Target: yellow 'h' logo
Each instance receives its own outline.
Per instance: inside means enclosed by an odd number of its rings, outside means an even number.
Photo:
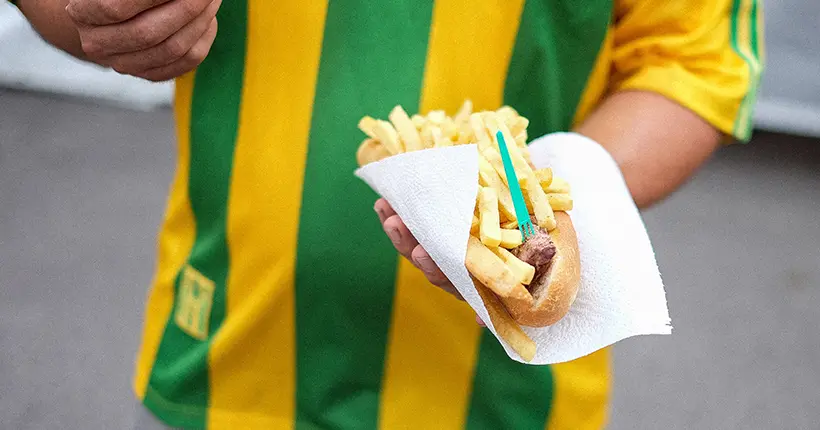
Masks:
[[[175,317],[175,323],[182,330],[196,339],[205,340],[208,336],[208,325],[212,304],[215,283],[190,266],[185,266],[179,286],[178,301]]]

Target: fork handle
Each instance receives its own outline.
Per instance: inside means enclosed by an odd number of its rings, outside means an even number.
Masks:
[[[523,237],[525,240],[528,235],[525,229],[527,223],[531,224],[530,218],[519,182],[502,132],[498,129],[496,135],[508,184],[510,190],[519,227]]]

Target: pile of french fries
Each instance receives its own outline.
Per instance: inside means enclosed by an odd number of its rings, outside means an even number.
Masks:
[[[525,286],[530,284],[535,274],[535,268],[515,256],[509,251],[521,245],[523,238],[520,231],[496,135],[499,129],[503,135],[530,215],[538,226],[549,231],[556,228],[554,212],[571,210],[573,205],[568,182],[554,176],[550,168],[537,169],[532,165],[526,144],[529,121],[508,105],[493,111],[473,112],[472,104],[468,99],[452,118],[441,110],[409,116],[401,106],[393,107],[387,121],[364,116],[357,125],[368,137],[361,143],[357,156],[359,164],[363,165],[401,153],[475,143],[479,154],[479,187],[468,246],[466,265],[489,309],[492,299],[481,289],[483,285],[497,295],[531,302],[532,298]],[[529,345],[525,353],[534,352],[534,345]],[[524,335],[516,324],[518,335]],[[498,315],[498,303],[494,308]]]

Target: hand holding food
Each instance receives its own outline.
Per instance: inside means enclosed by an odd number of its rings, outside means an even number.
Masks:
[[[405,152],[475,143],[478,153],[479,181],[474,214],[464,262],[486,307],[497,333],[527,361],[533,357],[535,346],[520,326],[542,327],[553,324],[565,315],[575,299],[580,282],[580,264],[575,231],[567,211],[573,208],[569,184],[554,176],[550,169],[537,169],[532,165],[526,144],[528,120],[509,107],[503,107],[495,111],[472,112],[472,105],[467,101],[453,118],[449,117],[442,111],[433,111],[424,116],[418,115],[409,116],[399,105],[392,110],[386,121],[364,116],[358,126],[368,136],[359,147],[356,158],[360,166]],[[536,234],[524,240],[520,231],[497,138],[499,131],[506,142],[510,161],[526,203],[528,215],[536,227]]]

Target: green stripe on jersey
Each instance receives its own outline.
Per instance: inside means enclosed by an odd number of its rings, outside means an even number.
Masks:
[[[521,364],[510,359],[498,341],[488,330],[484,330],[481,341],[471,402],[469,408],[466,429],[541,429],[545,428],[552,400],[553,379],[549,366],[532,366]]]
[[[753,56],[755,60],[755,72],[750,86],[749,93],[747,97],[748,113],[748,118],[745,132],[746,138],[751,138],[754,126],[754,109],[756,105],[756,99],[759,82],[761,78],[762,68],[762,60],[759,48],[759,33],[758,28],[759,22],[759,0],[753,0],[751,12],[750,25],[751,48]]]
[[[220,31],[213,44],[208,57],[198,68],[195,75],[191,111],[189,193],[196,229],[196,236],[187,264],[213,282],[213,293],[207,327],[207,338],[199,340],[182,331],[174,320],[179,303],[180,282],[185,269],[176,276],[174,308],[169,319],[153,366],[145,403],[172,426],[205,428],[209,393],[208,368],[208,353],[212,336],[219,328],[225,316],[226,282],[229,264],[228,246],[226,240],[226,222],[229,188],[238,123],[244,70],[247,5],[244,1],[224,2],[216,16],[226,31]]]
[[[740,21],[739,16],[741,9],[742,0],[733,0],[731,15],[730,42],[733,49],[736,53],[746,64],[749,71],[749,80],[747,92],[743,99],[736,115],[733,134],[741,142],[746,142],[750,139],[753,125],[752,119],[753,107],[755,101],[759,76],[759,47],[757,22],[758,18],[758,0],[752,0],[749,20],[750,54],[755,58],[750,58],[739,45],[738,37]]]
[[[529,1],[525,5],[505,85],[504,102],[531,120],[527,133],[532,139],[551,132],[566,131],[571,127],[575,113],[586,85],[586,80],[581,78],[590,75],[605,37],[612,14],[612,0],[562,1]]]
[[[513,107],[530,120],[529,135],[535,138],[551,132],[569,130],[587,82],[579,77],[590,75],[605,37],[612,12],[612,0],[596,0],[581,3],[566,1],[549,2],[529,1],[525,4],[505,86],[504,103]],[[552,400],[553,378],[549,366],[530,366],[510,360],[496,339],[488,332],[482,336],[472,396],[468,414],[467,427],[471,429],[504,428],[545,428]]]
[[[383,232],[372,207],[377,197],[364,182],[354,176],[356,149],[365,136],[354,126],[364,114],[386,118],[391,108],[399,103],[410,113],[418,110],[433,2],[351,2],[331,1],[328,7],[307,158],[298,237],[295,280],[297,359],[296,428],[375,428],[377,424],[381,386],[397,264],[397,254]]]
[[[759,33],[758,29],[759,21],[759,0],[753,0],[751,15],[751,37],[752,51],[755,58],[759,61],[761,60],[759,49]]]

